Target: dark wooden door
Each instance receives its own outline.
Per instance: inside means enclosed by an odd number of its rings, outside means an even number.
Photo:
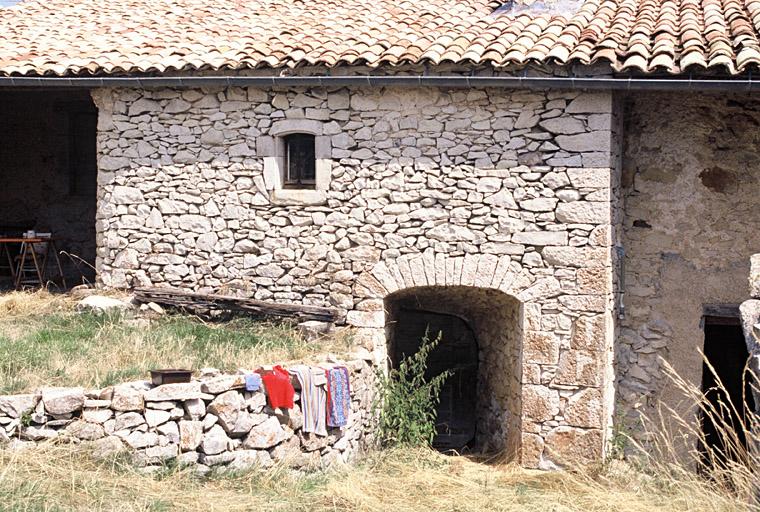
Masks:
[[[392,355],[394,364],[417,351],[427,330],[430,338],[435,339],[441,332],[441,342],[431,354],[428,362],[427,377],[431,378],[446,370],[453,370],[453,375],[447,379],[441,391],[436,424],[437,434],[433,443],[434,447],[441,450],[461,449],[474,441],[477,426],[476,403],[478,360],[478,347],[474,333],[467,322],[458,316],[411,309],[402,309],[398,314],[394,334]]]

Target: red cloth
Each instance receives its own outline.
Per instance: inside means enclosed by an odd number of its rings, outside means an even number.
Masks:
[[[278,365],[273,367],[273,371],[260,371],[268,398],[270,407],[292,409],[294,404],[294,389],[291,383],[291,378],[289,373],[285,369]]]

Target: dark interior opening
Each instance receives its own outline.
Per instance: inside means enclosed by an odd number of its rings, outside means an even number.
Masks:
[[[453,374],[445,382],[440,394],[440,403],[437,410],[436,433],[433,443],[434,448],[441,450],[461,450],[472,447],[476,438],[477,422],[476,406],[477,398],[478,346],[474,331],[466,320],[458,316],[416,309],[401,308],[397,315],[391,347],[391,357],[394,367],[405,357],[417,352],[427,331],[429,339],[435,339],[440,333],[441,341],[429,357],[426,378],[431,378],[447,370],[453,370]]]
[[[440,331],[443,337],[437,348],[430,356],[428,377],[446,370],[455,371],[442,390],[434,446],[443,451],[452,450],[491,454],[502,453],[511,459],[519,453],[522,439],[521,422],[522,416],[520,354],[522,339],[522,310],[520,302],[499,290],[469,286],[424,286],[403,289],[386,297],[383,303],[387,314],[386,332],[391,365],[398,365],[404,356],[416,352],[426,331],[434,338]]]
[[[714,369],[723,386],[719,386],[715,376],[706,363],[703,364],[702,381],[702,390],[706,398],[718,413],[719,420],[715,420],[702,413],[701,424],[705,443],[712,448],[717,460],[711,460],[704,445],[700,446],[704,464],[709,465],[714,463],[723,464],[729,460],[735,460],[737,456],[736,452],[727,448],[719,425],[726,425],[733,430],[742,446],[746,448],[746,437],[741,426],[747,424],[745,416],[749,412],[754,410],[754,401],[751,389],[751,382],[745,378],[744,368],[749,357],[748,350],[738,318],[707,316],[705,320],[705,334],[704,353],[707,360]]]
[[[0,92],[0,170],[3,185],[0,189],[0,237],[6,239],[20,236],[29,231],[51,234],[55,239],[68,286],[93,281],[96,251],[95,228],[97,178],[97,110],[87,90],[45,91],[10,91]],[[0,246],[0,287],[6,288],[12,285],[10,277],[10,261],[18,260],[19,244],[8,244],[8,253]],[[49,284],[62,285],[57,266],[50,260],[46,275]]]

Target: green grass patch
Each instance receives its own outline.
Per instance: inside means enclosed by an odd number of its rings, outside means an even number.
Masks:
[[[131,380],[146,378],[150,369],[176,367],[195,369],[214,367],[226,371],[248,368],[267,363],[300,359],[327,350],[340,350],[348,347],[343,343],[334,344],[334,340],[327,340],[323,343],[306,343],[291,324],[258,321],[247,318],[236,318],[223,322],[206,322],[190,315],[172,314],[153,319],[132,319],[119,315],[82,314],[64,311],[45,315],[28,315],[0,321],[0,394],[20,393],[43,385],[100,387]]]

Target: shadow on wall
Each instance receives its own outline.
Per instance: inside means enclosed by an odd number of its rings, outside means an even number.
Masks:
[[[91,282],[94,280],[95,246],[95,220],[97,177],[96,135],[97,111],[87,91],[81,90],[26,92],[12,91],[0,93],[0,170],[4,183],[0,190],[0,236],[18,236],[26,231],[49,232],[58,239],[57,246],[64,254],[62,258],[69,285],[81,284],[83,278]]]
[[[506,451],[512,459],[519,451],[521,435],[521,418],[520,359],[522,334],[521,305],[517,299],[497,290],[464,286],[431,286],[406,289],[388,296],[385,300],[385,308],[388,313],[387,334],[391,363],[396,366],[404,356],[416,352],[427,329],[432,339],[440,332],[443,339],[430,358],[428,370],[430,377],[450,368],[455,372],[447,381],[441,393],[441,402],[438,409],[437,434],[433,444],[437,448],[492,453]]]

